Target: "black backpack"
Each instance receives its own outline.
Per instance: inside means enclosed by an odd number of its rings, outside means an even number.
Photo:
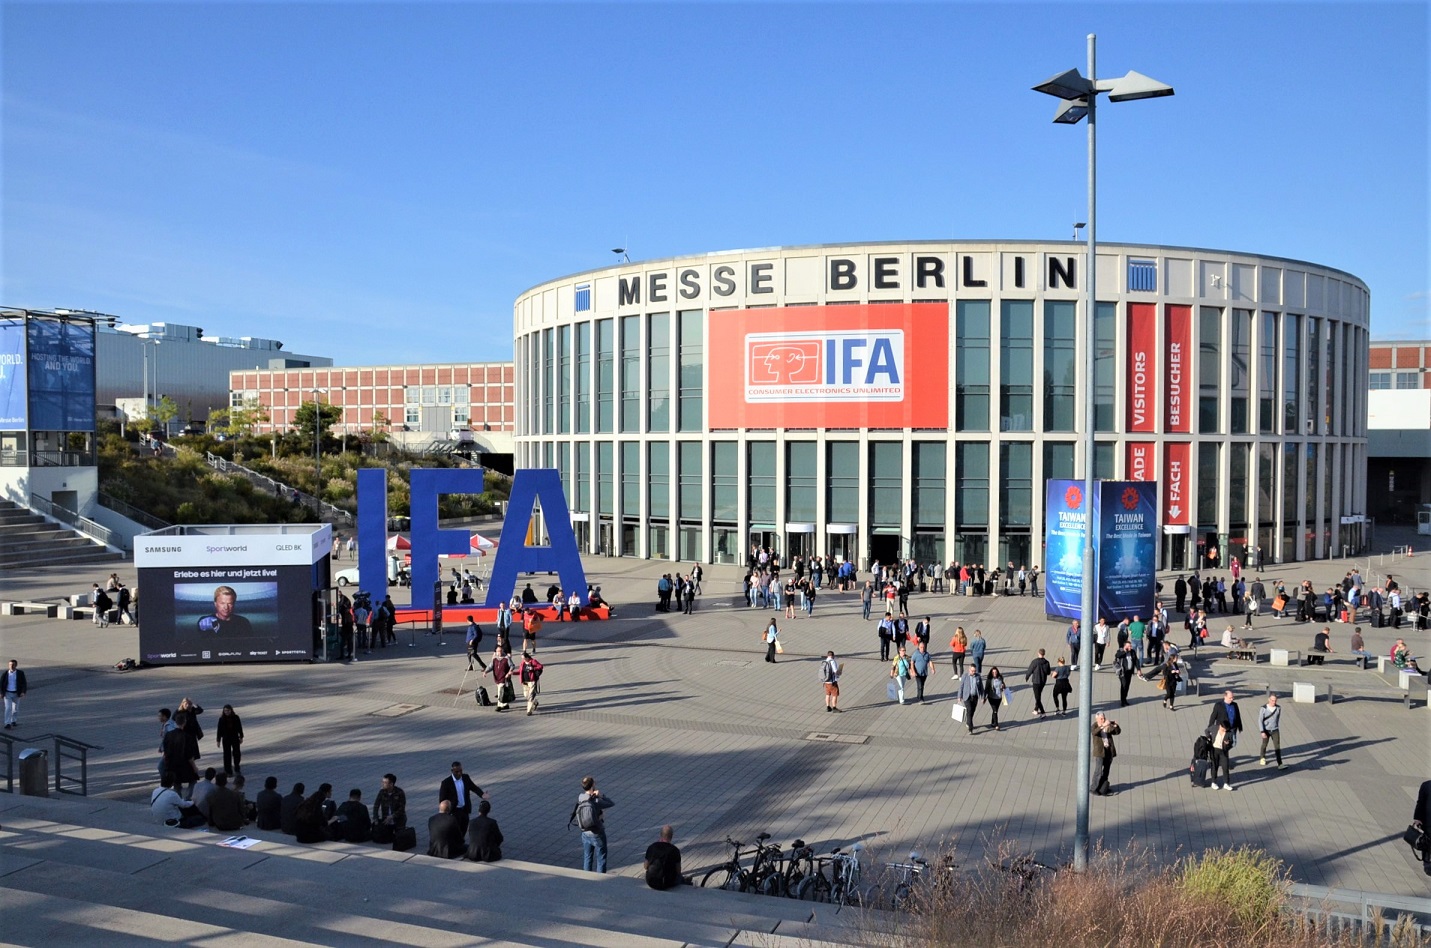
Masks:
[[[492,701],[488,692],[484,686],[479,686],[476,691],[475,698],[478,705],[484,707],[492,706]]]
[[[569,819],[568,828],[575,823],[582,831],[594,831],[600,828],[600,821],[599,812],[594,802],[589,797],[578,802],[575,806]]]

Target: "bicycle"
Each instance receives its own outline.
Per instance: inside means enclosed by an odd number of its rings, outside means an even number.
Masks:
[[[918,851],[911,851],[908,863],[893,863],[885,864],[886,869],[898,871],[899,875],[893,886],[889,902],[890,908],[895,911],[900,911],[905,909],[914,893],[914,884],[922,878],[922,874],[929,868],[929,864]]]
[[[770,833],[761,833],[757,838],[757,847],[744,854],[740,851],[746,844],[726,837],[725,842],[732,847],[732,854],[728,861],[708,871],[700,882],[701,887],[712,887],[732,891],[749,892],[752,880],[752,871],[747,869],[740,864],[741,855],[756,855],[758,867],[760,853],[765,850],[764,841],[770,838]]]
[[[849,853],[844,853],[837,847],[828,855],[814,857],[815,869],[798,884],[794,897],[801,900],[834,903],[842,907],[849,905],[866,908],[874,903],[874,887],[863,884],[859,855],[863,848],[862,844],[856,842]],[[832,878],[827,878],[823,870],[826,865],[831,866]]]
[[[760,894],[778,897],[793,897],[794,890],[810,870],[801,868],[802,860],[810,864],[813,857],[813,850],[805,844],[803,840],[797,839],[791,844],[789,856],[782,856],[777,846],[771,848],[775,851],[770,858],[771,871],[767,872],[758,885]]]

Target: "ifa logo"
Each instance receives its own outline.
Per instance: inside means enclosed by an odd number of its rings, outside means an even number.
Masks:
[[[1081,506],[1083,499],[1083,495],[1081,489],[1076,486],[1069,486],[1065,492],[1065,503],[1069,510],[1077,510]]]
[[[903,330],[860,330],[798,333],[749,333],[745,339],[745,389],[747,402],[903,402],[905,391],[905,351]]]

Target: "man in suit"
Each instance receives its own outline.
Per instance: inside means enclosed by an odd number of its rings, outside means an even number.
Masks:
[[[1095,795],[1113,795],[1109,779],[1113,760],[1116,756],[1115,736],[1122,733],[1118,723],[1107,718],[1105,713],[1100,711],[1096,714],[1092,728],[1092,754],[1099,767],[1095,786],[1091,793]]]
[[[439,804],[439,812],[429,819],[429,841],[428,856],[447,859],[460,857],[464,854],[463,835],[459,828],[458,819],[454,813],[451,801],[444,799]]]
[[[277,777],[270,776],[265,779],[264,789],[257,794],[256,801],[256,824],[258,829],[269,830],[280,829],[283,797],[276,790],[278,784]]]
[[[454,761],[451,766],[451,774],[443,779],[439,792],[439,802],[447,801],[451,804],[451,812],[457,821],[459,837],[465,837],[475,799],[490,799],[464,772],[460,761]]]
[[[281,798],[280,819],[280,831],[293,837],[297,832],[297,817],[298,809],[305,799],[305,785],[301,782],[294,785],[291,793]]]
[[[1230,753],[1236,742],[1237,734],[1243,730],[1243,719],[1231,689],[1224,692],[1223,701],[1213,707],[1208,726],[1208,733],[1214,742],[1213,755],[1212,780],[1214,788],[1229,790],[1234,789],[1230,781]],[[1216,734],[1220,728],[1225,730],[1221,748],[1217,746]],[[1222,784],[1218,784],[1218,772],[1220,766],[1225,779]]]
[[[502,858],[501,845],[504,839],[496,821],[489,816],[491,806],[489,801],[483,799],[478,805],[478,816],[470,822],[467,837],[466,859],[474,861],[498,861]]]

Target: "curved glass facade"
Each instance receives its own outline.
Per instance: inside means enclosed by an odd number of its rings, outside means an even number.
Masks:
[[[1162,569],[1238,559],[1269,564],[1355,552],[1364,545],[1369,292],[1361,281],[1343,271],[1281,258],[1162,246],[1100,245],[1093,333],[1083,317],[1086,247],[1071,242],[921,242],[780,248],[631,263],[554,280],[525,292],[515,304],[516,464],[559,468],[581,545],[596,554],[739,564],[752,544],[854,560],[1042,564],[1044,481],[1083,475],[1087,399],[1094,399],[1096,476],[1159,482]],[[1094,377],[1083,377],[1087,346],[1095,347]]]

